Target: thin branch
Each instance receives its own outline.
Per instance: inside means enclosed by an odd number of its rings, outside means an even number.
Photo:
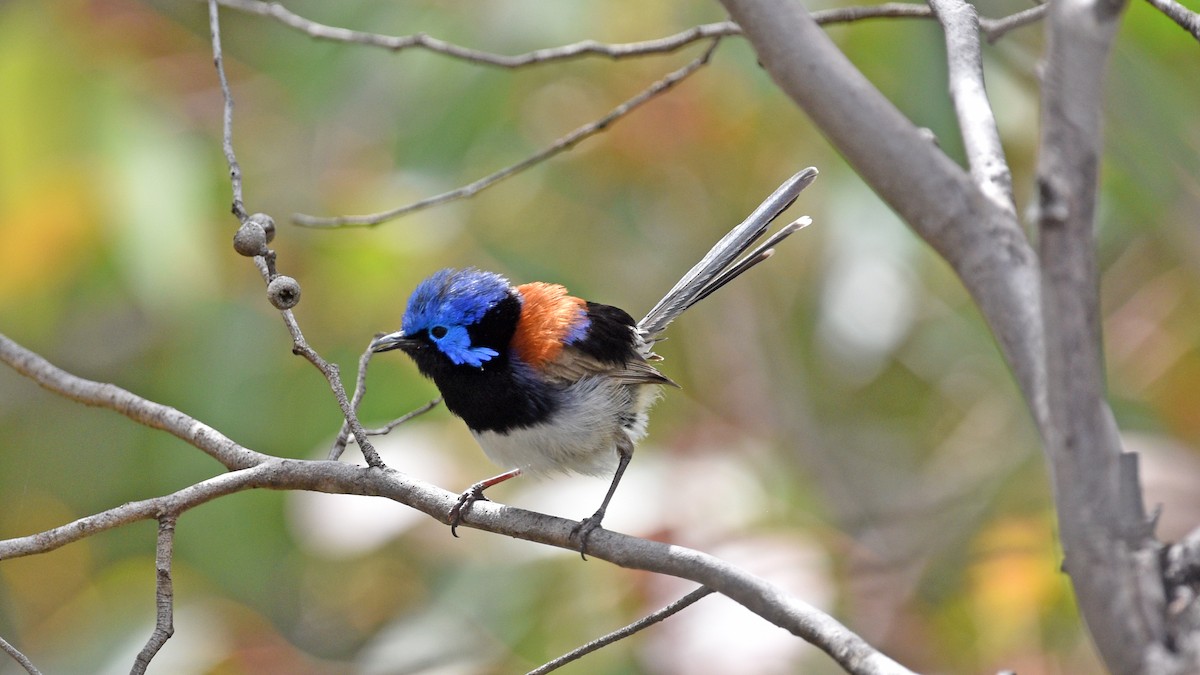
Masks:
[[[536,50],[516,55],[505,55],[461,46],[421,33],[399,36],[386,35],[353,30],[319,23],[294,13],[278,3],[255,0],[218,0],[223,6],[275,20],[314,39],[378,47],[396,52],[417,48],[472,63],[511,69],[590,56],[602,56],[615,59],[673,52],[699,40],[736,34],[740,31],[734,23],[722,22],[700,25],[673,35],[646,41],[618,44],[611,44],[588,40],[562,46]]]
[[[223,4],[277,19],[314,37],[386,47],[397,50],[416,46],[477,63],[514,67],[593,54],[603,54],[614,57],[669,53],[698,40],[713,38],[713,44],[703,56],[661,80],[599,120],[579,128],[556,141],[550,146],[518,162],[461,187],[383,212],[352,216],[323,217],[297,213],[292,218],[296,225],[317,228],[336,228],[356,226],[374,226],[405,215],[449,202],[470,197],[502,180],[534,166],[571,148],[582,140],[603,130],[645,101],[666,91],[707,62],[721,37],[740,34],[742,28],[731,22],[706,24],[657,40],[617,45],[609,45],[588,41],[511,56],[498,55],[453,45],[419,34],[398,37],[338,29],[309,21],[275,4],[249,0],[220,0]],[[933,12],[928,6],[914,3],[886,3],[878,6],[835,8],[814,12],[811,16],[817,24],[824,25],[880,18],[933,18]],[[993,42],[1006,32],[1041,18],[1045,8],[1038,7],[998,20],[979,19],[977,27]]]
[[[1011,173],[1006,161],[993,111],[985,88],[981,45],[979,37],[979,20],[974,7],[963,0],[929,0],[929,5],[943,28],[946,44],[949,86],[973,181],[983,194],[1003,210],[1015,216],[1015,206],[1012,190]]]
[[[279,311],[293,342],[292,353],[305,358],[322,373],[334,394],[346,424],[359,442],[360,449],[369,466],[380,468],[385,466],[383,461],[369,441],[355,410],[351,405],[340,377],[340,369],[337,364],[330,363],[308,344],[292,311],[288,309]],[[271,273],[262,257],[256,257],[255,261],[264,279],[269,281]]]
[[[367,347],[359,357],[355,389],[351,401],[351,408],[357,413],[366,391],[366,372],[374,352],[369,342]],[[348,422],[343,420],[336,438],[326,458],[333,461],[339,459],[347,444],[351,434]]]
[[[156,551],[156,625],[146,644],[136,658],[131,674],[140,675],[145,672],[151,661],[168,639],[174,634],[173,619],[173,585],[171,570],[175,529],[177,516],[172,513],[159,517],[159,522]]]
[[[264,462],[269,456],[246,449],[211,427],[173,408],[147,400],[115,385],[87,380],[66,372],[0,333],[0,361],[52,392],[85,405],[113,410],[145,426],[167,432],[203,451],[231,470],[245,468]]]
[[[389,433],[397,427],[407,422],[416,417],[427,413],[441,403],[443,399],[439,396],[431,400],[427,403],[389,422],[383,426],[366,430],[366,434],[370,436],[385,435]]]
[[[500,54],[462,46],[420,33],[396,36],[353,30],[320,23],[297,14],[278,3],[258,0],[217,0],[224,7],[270,19],[314,39],[382,48],[394,52],[419,49],[476,64],[511,69],[595,56],[617,59],[668,54],[699,41],[712,38],[738,35],[742,32],[738,24],[728,21],[701,24],[665,37],[627,43],[606,43],[589,40],[512,55]],[[931,18],[932,14],[924,5],[913,3],[887,3],[874,6],[834,8],[813,12],[814,19],[821,25],[853,22],[866,19],[887,18]],[[1009,26],[998,28],[999,23],[1014,18],[980,21],[990,43],[1005,32],[1040,17],[1045,9],[1040,7],[1019,14],[1033,12],[1035,18],[1026,18]]]
[[[1047,10],[1048,4],[1041,4],[1015,13],[1006,17],[995,19],[980,18],[980,26],[989,44],[993,44],[1009,32],[1016,29],[1032,24],[1043,19]]]
[[[223,63],[217,1],[209,0],[208,5],[214,64],[218,74],[223,97],[223,136],[222,147],[228,164],[232,186],[232,203],[231,210],[241,223],[248,215],[244,207],[242,192],[242,176],[240,166],[235,156],[232,144],[233,100]]]
[[[712,589],[702,586],[659,610],[639,620],[579,647],[531,671],[526,675],[544,675],[584,656],[660,622],[713,593]]]
[[[364,430],[365,436],[387,435],[395,428],[433,409],[443,400],[440,396],[422,406],[393,420],[382,427]],[[373,353],[369,344],[359,359],[355,390],[349,406],[357,413],[366,390],[366,371]],[[336,460],[340,458],[351,436],[349,423],[344,419],[335,441],[328,454],[327,459]]]
[[[331,387],[347,424],[360,440],[360,448],[369,465],[373,467],[382,467],[384,463],[368,440],[348,399],[341,381],[337,365],[328,363],[306,341],[290,309],[281,309],[281,314],[293,340],[293,353],[304,356],[323,374]],[[233,212],[242,223],[248,218],[242,200],[241,172],[234,153],[232,142],[232,127],[233,101],[224,70],[221,46],[218,0],[208,0],[214,64],[218,74],[224,99],[223,118],[223,149],[229,166],[233,192]],[[265,255],[255,256],[254,260],[268,284],[276,278],[275,252],[268,250]]]
[[[231,471],[194,484],[173,493],[158,497],[126,503],[39,533],[0,541],[0,561],[45,553],[93,535],[138,521],[159,518],[163,512],[179,513],[222,496],[257,487],[267,487],[269,476],[283,459],[269,458],[262,463],[248,468]]]
[[[587,138],[604,130],[643,104],[668,91],[708,63],[720,40],[718,36],[702,55],[679,69],[670,73],[633,97],[627,100],[599,119],[578,128],[557,140],[549,146],[517,163],[502,169],[462,187],[397,208],[374,214],[354,216],[320,217],[303,214],[294,214],[293,220],[296,224],[308,227],[331,228],[354,226],[374,226],[398,217],[450,201],[469,197],[501,181],[570,149]]]
[[[4,651],[29,673],[29,675],[41,675],[41,673],[27,657],[14,646],[0,636],[0,650]]]
[[[1198,40],[1200,40],[1200,13],[1193,12],[1174,0],[1147,0],[1148,3],[1164,14],[1190,33]]]

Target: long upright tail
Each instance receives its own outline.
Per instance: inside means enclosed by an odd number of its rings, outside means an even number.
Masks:
[[[774,252],[774,247],[789,235],[811,223],[807,216],[797,219],[774,234],[756,249],[739,260],[739,256],[764,235],[769,225],[796,200],[802,190],[812,183],[819,172],[811,166],[790,177],[766,199],[741,223],[723,237],[650,311],[638,324],[638,330],[649,348],[667,326],[686,310],[758,263],[770,257]]]

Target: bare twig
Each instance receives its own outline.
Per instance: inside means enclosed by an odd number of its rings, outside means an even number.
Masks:
[[[203,451],[231,470],[245,468],[260,463],[270,457],[242,447],[211,427],[171,407],[149,401],[115,385],[83,379],[60,369],[39,355],[25,348],[0,333],[0,361],[54,393],[86,405],[114,410],[145,426],[165,431]]]
[[[585,644],[531,671],[526,675],[544,675],[558,669],[567,664],[617,641],[625,638],[666,619],[712,593],[712,589],[702,586],[679,599],[637,621]]]
[[[1164,14],[1190,33],[1198,40],[1200,40],[1200,13],[1193,12],[1174,0],[1147,0],[1148,3]]]
[[[351,407],[356,413],[366,392],[366,372],[374,352],[371,347],[371,342],[359,357],[356,378],[355,390],[352,396]],[[337,436],[328,454],[327,459],[332,460],[337,460],[343,452],[350,437],[350,429],[347,421],[343,420]]]
[[[943,29],[946,41],[949,89],[954,105],[973,181],[985,196],[1006,212],[1015,215],[1015,204],[1013,199],[1011,174],[1005,158],[994,116],[985,88],[978,18],[974,7],[963,0],[929,0],[929,5]]]
[[[397,427],[405,423],[418,416],[425,414],[441,403],[443,399],[439,396],[425,404],[389,422],[383,426],[366,430],[366,434],[370,436],[385,435],[389,433]]]
[[[341,381],[338,366],[325,361],[306,341],[290,309],[282,309],[281,315],[293,339],[293,353],[303,356],[313,364],[325,377],[334,393],[347,424],[360,440],[360,449],[371,467],[382,467],[384,463],[368,440],[348,399]],[[214,64],[218,74],[224,99],[223,118],[223,149],[229,165],[233,191],[233,212],[242,223],[248,218],[242,200],[241,172],[235,156],[232,144],[232,125],[233,101],[225,73],[221,49],[220,28],[217,0],[208,0]],[[266,282],[270,283],[276,276],[274,251],[268,250],[265,255],[255,256],[254,260]]]
[[[397,36],[353,30],[320,23],[297,14],[278,3],[259,0],[217,0],[222,6],[274,20],[287,27],[305,34],[314,39],[376,47],[395,52],[420,49],[476,64],[512,69],[594,56],[616,59],[668,54],[701,40],[741,34],[740,26],[730,21],[703,24],[660,38],[628,43],[605,43],[589,40],[512,55],[500,54],[462,46],[421,33]],[[874,6],[834,8],[812,12],[814,19],[822,25],[880,18],[931,18],[932,14],[926,6],[914,3],[887,3]],[[1045,9],[1039,7],[999,20],[981,20],[982,28],[990,41],[997,40],[1002,33],[1041,17]],[[1000,28],[999,23],[1030,12],[1034,18],[1025,17],[1019,22]]]
[[[224,67],[221,44],[217,0],[209,0],[208,4],[214,64],[218,74],[223,97],[223,136],[222,147],[228,164],[232,186],[232,203],[231,210],[241,223],[248,215],[244,207],[242,193],[242,178],[240,166],[237,161],[232,144],[233,100]]]
[[[0,650],[4,651],[29,673],[29,675],[41,675],[41,673],[27,657],[14,646],[0,636]]]
[[[397,208],[373,214],[353,216],[321,217],[303,214],[294,214],[293,220],[296,224],[309,227],[331,228],[354,226],[374,226],[395,218],[443,203],[469,197],[503,180],[572,148],[583,140],[604,130],[643,104],[669,90],[708,63],[720,40],[718,36],[702,55],[679,69],[670,73],[633,97],[627,100],[599,119],[582,126],[555,141],[551,145],[519,162],[488,175],[462,187]]]
[[[301,32],[315,39],[372,46],[398,52],[416,48],[477,64],[511,69],[590,56],[602,56],[615,59],[672,52],[699,40],[735,34],[740,31],[732,22],[722,22],[700,25],[673,35],[647,41],[619,44],[610,44],[589,40],[562,46],[542,49],[516,55],[505,55],[461,46],[421,33],[399,36],[386,35],[346,29],[317,22],[294,13],[278,3],[255,0],[218,0],[223,6],[272,19],[288,27]]]
[[[364,429],[364,433],[368,436],[375,436],[386,435],[399,426],[413,419],[430,411],[442,402],[442,397],[439,396],[417,408],[391,421],[380,427]],[[331,449],[327,459],[336,461],[341,455],[349,439],[350,433],[344,424],[333,447]]]
[[[443,400],[439,396],[422,406],[388,423],[382,427],[364,430],[365,436],[385,435],[398,426],[433,409]],[[350,405],[356,415],[366,390],[366,371],[373,353],[369,344],[359,359],[355,390]],[[336,460],[341,456],[351,436],[349,423],[344,419],[335,441],[328,454],[327,459]]]
[[[1044,18],[1047,8],[1047,4],[1038,5],[999,19],[980,18],[980,26],[989,44],[993,44],[1009,32],[1016,29],[1038,21]]]
[[[156,551],[156,624],[151,636],[136,658],[131,674],[139,675],[145,672],[151,661],[168,639],[174,634],[173,619],[173,585],[171,571],[174,538],[177,516],[172,513],[160,516],[158,520],[158,531]]]
[[[386,465],[367,438],[366,434],[348,397],[341,379],[339,365],[328,362],[314,349],[308,344],[291,309],[279,311],[293,342],[292,353],[303,357],[318,369],[326,379],[337,400],[344,422],[355,436],[361,451],[369,466],[381,468]],[[271,275],[262,257],[256,257],[255,261],[265,280],[269,280]]]
[[[602,54],[613,57],[668,53],[701,39],[713,38],[713,44],[703,56],[665,78],[596,121],[578,128],[537,153],[466,185],[387,211],[364,215],[325,217],[297,213],[293,215],[293,222],[302,226],[317,228],[372,226],[415,212],[452,201],[470,197],[502,180],[534,166],[572,147],[582,140],[603,130],[645,101],[666,91],[707,62],[721,37],[740,34],[742,28],[731,22],[706,24],[657,40],[616,45],[587,41],[510,57],[461,47],[419,34],[398,37],[352,31],[322,25],[300,17],[276,4],[249,0],[220,0],[225,5],[273,18],[314,37],[386,47],[395,50],[419,47],[481,64],[515,67],[593,54]],[[844,23],[877,18],[933,18],[933,12],[928,6],[914,3],[886,3],[878,6],[836,8],[813,12],[812,19],[822,25]],[[1038,7],[1003,19],[978,21],[977,30],[982,30],[991,42],[1015,28],[1041,18],[1045,9]]]
[[[126,503],[45,531],[23,537],[0,540],[0,560],[4,560],[45,553],[101,532],[142,520],[158,518],[165,512],[181,513],[189,509],[217,498],[256,487],[268,487],[268,477],[282,459],[269,458],[264,462],[247,468],[231,471],[194,484],[170,494],[154,498]]]

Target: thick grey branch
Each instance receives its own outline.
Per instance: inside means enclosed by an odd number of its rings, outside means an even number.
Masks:
[[[217,476],[171,494],[126,504],[35,535],[0,541],[0,560],[46,552],[96,533],[139,520],[157,518],[166,513],[179,513],[224,495],[255,488],[320,491],[329,493],[381,496],[408,505],[446,523],[448,513],[458,495],[415,480],[391,469],[355,466],[337,462],[272,458],[257,466]],[[906,673],[911,672],[875,650],[832,617],[792,597],[770,583],[705,553],[600,529],[590,538],[588,555],[628,567],[691,579],[722,593],[761,616],[820,647],[852,673]],[[575,552],[576,546],[569,535],[576,522],[488,502],[477,502],[462,524]]]
[[[1039,274],[1035,254],[1013,214],[985,196],[959,167],[935,146],[862,75],[822,31],[800,3],[789,0],[721,0],[755,48],[761,62],[785,93],[800,105],[861,176],[927,242],[951,264],[989,322],[1039,426],[1046,420]]]
[[[929,4],[943,28],[946,41],[949,89],[954,105],[973,181],[979,189],[1001,209],[1014,216],[1016,211],[1012,193],[1011,175],[1004,154],[991,105],[985,88],[981,44],[979,36],[979,20],[974,7],[962,0],[929,0]]]
[[[208,454],[229,469],[241,469],[256,465],[266,460],[269,456],[246,449],[211,427],[173,408],[147,400],[115,385],[87,380],[63,371],[35,353],[23,347],[0,333],[0,361],[52,392],[83,404],[113,410],[143,425],[168,432]]]

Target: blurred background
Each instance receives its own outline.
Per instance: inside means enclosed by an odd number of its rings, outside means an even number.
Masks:
[[[684,388],[666,392],[605,524],[613,529],[702,549],[754,571],[829,612],[907,667],[930,672],[1080,673],[1098,671],[1060,564],[1046,470],[1029,417],[981,319],[952,273],[864,185],[760,69],[744,40],[725,39],[709,67],[592,140],[477,196],[370,229],[315,231],[290,225],[291,213],[352,214],[387,209],[459,186],[530,155],[700,54],[702,44],[668,55],[616,62],[597,58],[504,71],[428,54],[317,42],[268,19],[222,10],[226,63],[236,102],[233,139],[245,177],[246,208],[275,216],[280,269],[304,286],[296,315],[312,346],[347,371],[375,332],[396,329],[407,295],[420,279],[442,266],[482,266],[521,282],[544,279],[640,316],[724,233],[786,177],[810,164],[823,172],[790,213],[811,215],[816,225],[790,239],[773,260],[681,318],[662,347],[663,369]],[[288,457],[323,458],[340,422],[325,380],[298,357],[254,267],[231,250],[230,186],[220,146],[221,98],[212,64],[204,3],[118,0],[6,1],[0,15],[0,331],[79,376],[111,382],[197,417],[254,450]],[[150,670],[162,673],[494,673],[524,671],[684,595],[689,584],[467,529],[455,540],[443,525],[384,499],[258,491],[230,496],[188,512],[179,520],[175,555],[176,632]],[[1195,41],[1147,5],[1131,3],[1112,61],[1098,238],[1112,403],[1130,449],[1142,451],[1148,501],[1165,505],[1159,535],[1172,540],[1200,522],[1200,215],[1200,94]],[[222,471],[213,460],[172,437],[51,395],[8,369],[0,369],[0,539],[27,535],[125,502],[171,492]],[[154,523],[147,521],[91,537],[46,555],[0,562],[0,633],[48,673],[125,673],[154,626]],[[425,33],[470,47],[510,54],[584,40],[634,42],[725,19],[718,4],[663,1],[291,1],[288,8],[322,23],[388,34]],[[714,597],[565,671],[597,673],[838,673],[829,658],[730,602]],[[943,40],[934,22],[896,19],[829,28],[830,35],[886,94],[955,157],[963,155],[946,91]],[[1016,31],[985,51],[988,82],[1022,210],[1029,206],[1037,141],[1039,25]],[[388,465],[454,491],[495,472],[460,422],[439,408],[377,443]],[[368,426],[385,422],[437,395],[402,355],[375,359],[361,416]],[[607,479],[514,480],[488,494],[502,502],[576,519],[593,512]],[[996,18],[1025,7],[1014,0],[987,0],[979,11]],[[0,674],[20,670],[0,657]]]

